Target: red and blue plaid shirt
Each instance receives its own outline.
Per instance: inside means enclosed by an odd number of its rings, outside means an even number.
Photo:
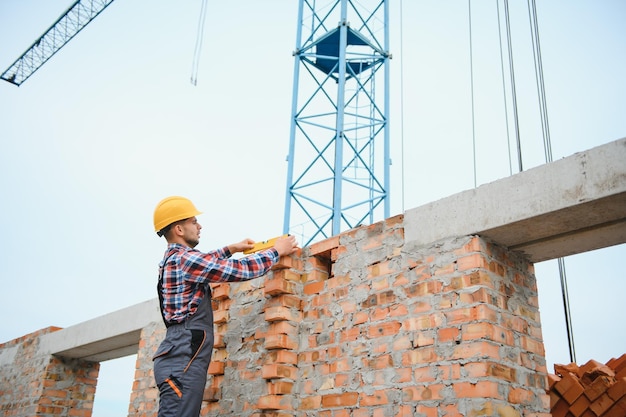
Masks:
[[[233,259],[227,247],[206,253],[197,250],[180,244],[169,244],[163,259],[159,265],[159,276],[161,283],[162,308],[164,319],[167,323],[182,322],[189,315],[193,315],[208,290],[208,283],[247,281],[264,275],[277,261],[279,257],[278,253],[273,247],[239,259]]]

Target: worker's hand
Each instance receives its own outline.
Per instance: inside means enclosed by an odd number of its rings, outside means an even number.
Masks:
[[[249,238],[247,238],[241,241],[241,242],[228,245],[228,248],[231,253],[232,254],[253,248],[255,241]]]
[[[298,249],[298,245],[295,236],[285,236],[277,239],[275,243],[274,242],[274,247],[277,251],[280,256],[290,255]]]

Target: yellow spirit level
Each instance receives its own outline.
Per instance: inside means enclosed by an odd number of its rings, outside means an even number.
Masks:
[[[271,239],[265,240],[266,241],[256,242],[253,247],[253,248],[245,250],[243,253],[245,254],[249,254],[257,252],[261,250],[267,249],[273,247],[276,240],[282,237],[285,237],[290,235],[288,234],[283,234],[285,235],[278,236]]]

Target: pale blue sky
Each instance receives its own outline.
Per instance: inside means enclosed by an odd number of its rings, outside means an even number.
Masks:
[[[0,226],[7,236],[0,252],[3,320],[0,343],[51,325],[66,327],[154,297],[155,270],[165,245],[152,231],[152,209],[161,198],[174,193],[189,196],[205,214],[199,218],[205,229],[200,249],[207,250],[248,237],[259,240],[281,234],[290,114],[297,10],[297,0],[209,2],[197,87],[189,83],[201,1],[118,0],[19,88],[3,81],[0,85],[1,192],[4,201]],[[472,132],[467,1],[391,1],[391,65],[392,215],[473,187]],[[555,0],[537,2],[545,82],[554,160],[626,136],[626,2],[619,0]],[[626,252],[625,245],[565,258],[578,362],[594,359],[604,362],[626,352],[626,337],[621,320],[626,314],[622,296],[626,291],[623,268],[619,262]],[[510,175],[502,96],[495,1],[473,1],[472,5],[477,185]],[[523,156],[526,170],[544,162],[525,1],[511,6]],[[0,70],[4,70],[73,2],[57,0],[5,0],[0,3]],[[549,365],[569,362],[556,261],[537,264],[542,324]],[[94,417],[124,415],[133,378],[134,357],[103,363]]]

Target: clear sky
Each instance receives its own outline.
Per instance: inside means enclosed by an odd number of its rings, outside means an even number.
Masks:
[[[165,245],[151,230],[154,204],[171,193],[189,196],[204,213],[199,219],[205,230],[199,249],[208,250],[249,237],[260,240],[281,234],[290,120],[297,13],[297,0],[247,1],[209,1],[197,85],[190,81],[201,1],[118,0],[19,88],[0,81],[0,190],[3,204],[0,225],[5,237],[0,254],[2,288],[0,343],[51,325],[65,327],[153,298],[155,294],[156,267]],[[472,68],[470,62],[468,1],[408,0],[391,2],[391,78],[392,215],[475,186],[474,170],[478,186],[517,172],[516,155],[509,148],[503,98],[496,1],[472,2]],[[626,3],[622,0],[555,0],[538,2],[537,8],[552,148],[555,160],[626,136]],[[624,328],[626,283],[623,265],[625,245],[565,258],[578,363],[594,359],[605,362],[626,352],[626,333]],[[525,2],[510,2],[514,53],[524,170],[545,163]],[[5,0],[0,3],[0,71],[5,69],[73,3],[59,0]],[[555,260],[536,265],[543,328],[549,371],[554,363],[569,363],[558,274]],[[125,415],[133,376],[134,357],[102,363],[94,417]],[[474,76],[474,117],[472,121],[470,67]]]

